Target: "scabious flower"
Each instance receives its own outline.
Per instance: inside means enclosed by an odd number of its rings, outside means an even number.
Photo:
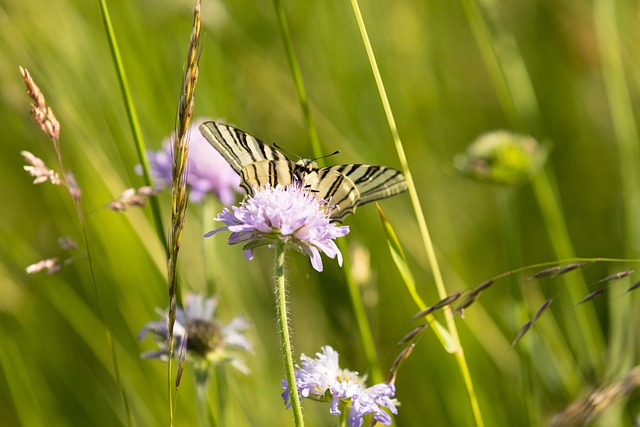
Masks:
[[[397,400],[393,397],[395,393],[395,385],[382,383],[366,388],[365,383],[366,378],[361,376],[357,372],[339,368],[339,355],[331,346],[324,346],[321,353],[316,353],[316,359],[301,354],[301,363],[295,371],[296,383],[300,397],[308,398],[319,401],[330,401],[330,413],[334,415],[341,415],[341,408],[349,408],[348,423],[349,427],[359,427],[363,425],[363,417],[369,414],[377,421],[384,425],[391,425],[391,416],[381,408],[388,408],[393,414],[397,414]],[[290,393],[287,380],[282,380],[283,391],[282,396],[286,406],[290,407]]]
[[[207,119],[200,118],[193,121],[189,127],[190,137],[190,144],[187,162],[187,183],[190,188],[190,201],[199,202],[208,193],[214,193],[224,205],[228,205],[234,202],[236,192],[240,192],[240,177],[223,158],[216,149],[211,146],[198,130],[198,126]],[[155,188],[162,189],[172,186],[172,160],[173,156],[172,137],[168,137],[163,141],[161,150],[147,152],[151,177]],[[142,169],[140,165],[135,168],[138,174],[142,175]]]
[[[205,238],[224,230],[232,231],[228,241],[230,245],[244,243],[245,257],[250,261],[253,257],[253,249],[260,246],[270,245],[273,240],[280,239],[288,245],[310,257],[312,266],[318,271],[323,271],[323,266],[320,252],[324,252],[329,258],[337,258],[339,265],[342,266],[342,255],[333,239],[344,236],[349,232],[349,226],[338,226],[330,222],[330,215],[332,208],[327,202],[319,199],[312,193],[302,188],[298,183],[285,186],[254,188],[253,195],[248,197],[239,207],[232,206],[232,210],[225,208],[215,219],[227,225],[205,234]]]
[[[215,312],[218,300],[214,297],[206,299],[201,295],[191,293],[186,296],[185,308],[178,307],[176,311],[176,321],[174,325],[174,353],[185,346],[187,359],[196,359],[214,364],[229,362],[237,369],[244,373],[248,373],[248,369],[241,357],[241,354],[252,350],[252,346],[243,332],[249,327],[249,323],[241,316],[234,318],[230,323],[223,325],[215,317]],[[143,340],[149,332],[154,335],[160,347],[158,350],[143,353],[142,358],[156,358],[167,361],[169,353],[168,310],[160,313],[163,319],[156,321],[148,322],[139,333],[138,339]]]

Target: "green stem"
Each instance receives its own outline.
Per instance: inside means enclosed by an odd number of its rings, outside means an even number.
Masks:
[[[208,404],[208,397],[209,381],[211,372],[211,368],[208,362],[202,362],[194,364],[194,371],[196,387],[196,401],[198,416],[200,422],[200,426],[205,427],[216,427],[218,426]]]
[[[339,427],[347,427],[348,423],[348,414],[349,408],[345,407],[347,406],[341,403],[340,406],[340,410],[341,410],[339,418]]]
[[[380,383],[384,381],[384,377],[381,370],[372,332],[368,320],[361,292],[359,287],[351,272],[351,264],[346,240],[337,239],[337,244],[339,249],[343,255],[343,265],[344,275],[351,300],[353,312],[366,359],[368,364],[370,376],[374,383]]]
[[[427,255],[428,261],[433,273],[434,279],[439,297],[443,299],[447,296],[447,292],[436,256],[434,248],[411,173],[386,92],[365,25],[357,0],[351,0],[352,6],[379,93],[402,168],[406,178],[408,189]],[[471,378],[469,368],[459,339],[451,308],[446,308],[444,312],[447,328],[456,347],[454,355],[466,389],[475,422],[478,427],[484,426],[480,408]]]
[[[530,133],[540,121],[540,110],[526,66],[512,35],[502,28],[495,7],[486,6],[484,11],[489,17],[491,28],[487,23],[477,0],[460,0],[474,34],[502,108],[512,127]],[[548,234],[556,256],[560,259],[575,258],[575,253],[558,198],[553,188],[552,177],[543,169],[532,181],[532,186],[543,216]],[[578,310],[569,310],[575,315],[575,319],[566,323],[569,330],[568,337],[578,349],[579,359],[584,360],[591,366],[599,366],[604,342],[595,311],[591,305],[584,305]],[[573,302],[578,301],[589,292],[583,274],[575,274],[563,277]]]
[[[138,158],[143,169],[143,175],[146,186],[153,186],[144,142],[137,114],[130,91],[129,86],[112,23],[105,0],[99,0],[100,8],[105,29],[117,76],[125,105],[130,127],[134,138]],[[159,203],[156,196],[150,197],[152,211],[157,235],[164,247],[167,254],[169,250],[166,236],[164,230]]]
[[[556,255],[561,259],[572,259],[576,256],[562,212],[551,181],[547,173],[542,172],[536,175],[532,182],[534,192],[542,213],[552,246]],[[601,366],[602,350],[605,345],[593,306],[586,304],[579,309],[573,310],[573,314],[577,320],[576,324],[568,323],[568,327],[574,330],[568,337],[574,344],[583,350],[579,353],[590,361],[590,366],[595,367]],[[572,301],[580,301],[589,291],[583,276],[579,275],[563,277],[567,284],[567,289]]]
[[[287,313],[284,264],[285,250],[285,243],[276,238],[274,246],[275,252],[275,283],[276,305],[278,325],[284,362],[285,372],[288,384],[291,403],[296,427],[300,427],[304,426],[301,404],[295,379],[294,366]]]
[[[213,414],[217,414],[217,426],[225,426],[229,425],[227,418],[227,401],[229,397],[229,393],[228,380],[227,382],[225,367],[222,365],[216,365],[213,378],[215,379],[215,389],[217,393],[216,400],[217,408],[211,410]]]
[[[294,49],[290,33],[288,27],[284,10],[280,0],[273,0],[275,11],[282,37],[290,69],[292,75],[307,128],[309,132],[314,157],[318,158],[322,156],[321,148],[312,117],[307,95]]]
[[[618,159],[621,178],[622,202],[624,214],[625,253],[628,258],[635,258],[639,254],[637,243],[640,239],[640,224],[637,220],[637,213],[640,208],[640,170],[638,166],[640,161],[639,132],[633,108],[633,103],[625,74],[624,63],[621,53],[622,49],[617,22],[617,16],[625,16],[624,4],[617,4],[613,1],[595,0],[593,12],[603,77],[618,151]],[[634,300],[630,298],[618,298],[612,296],[610,301],[609,318],[609,327],[611,334],[607,371],[604,376],[609,377],[629,369],[636,358],[633,349],[628,343],[633,341],[633,328],[628,328],[628,324],[637,324],[638,310],[634,309]]]
[[[364,306],[359,288],[351,273],[348,248],[345,240],[338,240],[337,245],[344,258],[343,270],[352,304],[357,327],[372,379],[376,382],[382,382],[384,378],[381,371],[378,357],[375,347],[373,336]],[[280,0],[273,0],[274,7],[286,52],[291,73],[296,89],[310,139],[314,158],[320,158],[323,154],[320,146],[304,84],[288,27],[284,10]],[[324,159],[317,159],[320,166],[324,163]]]
[[[215,240],[210,238],[204,238],[202,239],[204,263],[204,269],[206,288],[206,293],[209,297],[215,295],[216,291],[214,273],[213,274],[214,268],[211,261],[214,259],[214,252]],[[214,213],[218,207],[214,197],[206,197],[202,202],[201,220],[202,222],[202,234],[204,234],[211,230]]]
[[[126,392],[121,378],[118,355],[116,349],[112,333],[108,323],[107,317],[97,280],[90,248],[88,234],[83,207],[82,206],[81,193],[74,195],[71,187],[67,170],[64,163],[59,143],[57,139],[52,139],[52,141],[66,188],[70,193],[77,215],[83,237],[84,249],[88,263],[92,285],[98,305],[101,319],[105,332],[107,341],[111,354],[115,379],[119,389],[125,412],[127,419],[127,426],[133,426],[133,420]]]

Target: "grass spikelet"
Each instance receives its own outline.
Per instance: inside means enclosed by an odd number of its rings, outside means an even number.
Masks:
[[[640,366],[636,366],[621,380],[599,388],[585,396],[580,398],[573,402],[562,411],[554,416],[550,423],[550,427],[566,427],[581,426],[589,424],[602,414],[615,403],[625,397],[628,396],[640,387]]]
[[[420,325],[413,329],[401,339],[398,343],[398,345],[401,345],[412,340],[425,330],[428,326],[428,322],[424,324]]]
[[[450,305],[461,297],[464,293],[464,291],[460,291],[446,297],[437,303],[419,312],[410,319],[412,320],[416,320],[446,306]]]
[[[511,348],[514,348],[521,339],[525,334],[525,333],[529,331],[533,324],[533,320],[530,320],[524,324],[518,332],[511,344]]]
[[[519,331],[515,338],[511,344],[511,348],[515,347],[515,346],[531,328],[533,325],[539,318],[549,307],[553,301],[553,299],[547,299],[536,312],[532,319],[525,324]]]
[[[60,131],[60,125],[51,108],[46,106],[45,98],[39,87],[35,83],[28,70],[20,66],[20,71],[26,86],[27,93],[33,101],[30,112],[33,118],[43,131],[52,141],[56,141],[59,139]]]
[[[580,268],[591,263],[583,262],[578,262],[576,263],[570,264],[564,267],[560,268],[560,270],[553,276],[559,276],[567,273]]]
[[[394,383],[400,366],[412,353],[414,349],[416,344],[412,343],[404,349],[401,352],[396,358],[393,363],[390,369],[390,374],[386,382],[390,384]]]
[[[107,204],[107,207],[114,212],[123,212],[129,207],[142,207],[146,205],[147,197],[155,195],[156,191],[152,188],[148,186],[144,186],[137,189],[135,188],[126,188],[118,197]]]
[[[551,275],[560,271],[561,270],[561,266],[554,266],[542,270],[534,274],[526,279],[527,280],[538,279],[550,276]]]
[[[91,252],[82,201],[82,192],[72,171],[66,170],[59,142],[60,125],[51,107],[47,107],[44,95],[31,76],[27,69],[20,67],[20,71],[26,86],[27,93],[33,101],[31,105],[31,115],[44,133],[51,141],[57,157],[59,168],[64,178],[64,184],[68,190],[74,206],[83,238],[84,252],[88,263],[92,286],[98,306],[102,325],[104,329],[113,367],[113,374],[120,393],[127,421],[127,425],[131,426],[133,422],[126,392],[121,379],[119,361],[115,345],[103,305],[102,298],[98,284]],[[44,260],[44,264],[39,263],[31,266],[31,270],[40,271],[45,268],[50,274],[57,272],[61,267],[56,258],[52,264],[50,260]],[[58,175],[54,173],[56,175],[47,177],[53,183],[58,179]],[[49,176],[53,171],[48,171]],[[30,156],[25,156],[28,160]]]
[[[639,281],[635,283],[630,287],[625,291],[628,292],[638,289],[639,287],[640,289],[640,281]]]
[[[476,286],[473,290],[468,293],[462,303],[459,304],[453,311],[454,316],[459,314],[462,317],[464,317],[464,310],[476,301],[479,297],[482,291],[483,291],[490,287],[495,281],[495,277],[494,279],[490,279]]]
[[[33,182],[34,185],[49,181],[53,185],[57,185],[62,184],[58,173],[53,170],[48,168],[44,161],[27,151],[24,150],[20,152],[28,164],[22,167],[23,169],[35,178]]]
[[[181,345],[179,350],[178,367],[176,375],[175,386],[176,390],[179,388],[184,371],[187,353],[188,335],[186,339],[182,340]]]
[[[624,271],[612,274],[604,278],[599,280],[597,283],[601,283],[615,281],[627,277],[635,272],[635,270],[626,270],[628,271]]]
[[[479,293],[487,289],[491,286],[492,286],[495,280],[494,279],[490,279],[478,285],[474,288],[472,292],[477,293]]]
[[[198,76],[199,48],[201,24],[201,2],[197,0],[194,12],[194,16],[187,57],[187,63],[183,79],[178,111],[173,152],[172,175],[171,220],[169,234],[168,287],[169,301],[169,355],[173,354],[174,346],[173,328],[175,323],[178,296],[177,267],[177,260],[184,226],[188,196],[188,189],[186,184],[187,172],[187,162],[189,147],[189,135],[187,131],[193,114],[195,90]],[[170,403],[170,420],[172,426],[175,409],[171,399],[172,393],[169,389]],[[168,367],[168,378],[170,382],[172,365],[170,357]],[[176,381],[176,387],[180,384]]]
[[[464,310],[476,301],[479,297],[480,293],[473,291],[466,295],[464,300],[453,310],[453,316],[460,315],[460,317],[464,318]]]
[[[577,305],[580,305],[584,303],[592,300],[596,298],[602,294],[606,291],[607,287],[602,287],[592,292],[578,302]]]
[[[61,268],[61,264],[56,256],[50,258],[44,259],[37,262],[26,267],[25,270],[27,274],[34,274],[38,273],[42,271],[46,271],[48,275],[56,274]]]

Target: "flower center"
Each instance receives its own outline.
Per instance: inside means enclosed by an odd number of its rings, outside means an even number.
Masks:
[[[190,320],[187,326],[187,335],[188,339],[187,344],[187,351],[194,353],[205,358],[208,353],[214,352],[220,346],[222,335],[219,326],[213,322],[201,319]]]

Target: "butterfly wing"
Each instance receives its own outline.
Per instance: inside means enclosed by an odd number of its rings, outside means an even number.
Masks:
[[[255,137],[235,127],[214,121],[207,121],[200,125],[199,130],[207,140],[225,159],[242,178],[242,187],[251,195],[253,186],[263,186],[268,184],[273,187],[277,184],[284,185],[289,185],[293,181],[294,164],[284,155]]]
[[[298,166],[281,153],[249,134],[232,126],[212,121],[208,121],[199,126],[202,134],[242,178],[242,186],[250,195],[254,186],[265,186],[288,185],[295,180],[302,180],[304,187],[309,189],[322,199],[337,207],[331,216],[332,221],[341,221],[348,215],[355,212],[357,206],[395,195],[407,189],[405,178],[401,172],[389,167],[375,165],[357,164],[338,165],[317,169],[312,161],[304,161]]]
[[[341,221],[348,215],[354,213],[358,206],[398,194],[407,190],[405,177],[400,171],[384,166],[360,164],[345,164],[332,166],[319,169],[316,174],[315,180],[310,187],[323,199],[338,207],[331,216],[332,220]]]

